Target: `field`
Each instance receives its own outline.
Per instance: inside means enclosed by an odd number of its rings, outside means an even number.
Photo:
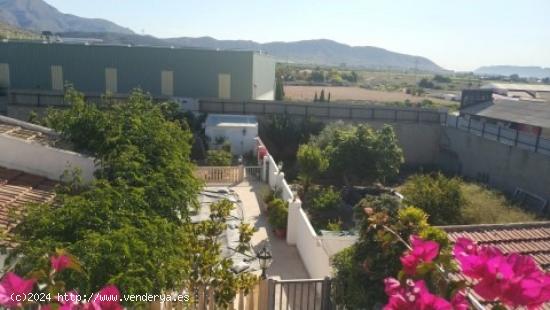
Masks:
[[[321,90],[325,90],[325,96],[331,95],[331,101],[361,101],[377,103],[387,103],[404,102],[407,100],[412,103],[419,103],[425,100],[429,100],[438,105],[449,107],[456,106],[456,102],[449,101],[433,98],[426,96],[415,96],[398,91],[392,92],[376,90],[369,90],[358,87],[322,86],[293,86],[287,85],[285,88],[285,97],[291,100],[298,101],[313,101],[315,94],[320,95]]]

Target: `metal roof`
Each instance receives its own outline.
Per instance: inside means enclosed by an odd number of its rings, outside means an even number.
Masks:
[[[256,116],[250,115],[237,115],[215,114],[210,114],[207,118],[205,124],[208,127],[254,127],[258,125],[258,122]]]
[[[516,91],[521,91],[542,92],[550,92],[550,85],[538,84],[531,84],[511,83],[489,83],[482,86],[481,88],[486,89],[496,89]]]
[[[464,114],[475,115],[493,119],[501,120],[511,122],[536,126],[544,128],[550,128],[550,103],[529,101],[513,100],[496,100],[493,102],[482,103],[464,108],[460,112]]]

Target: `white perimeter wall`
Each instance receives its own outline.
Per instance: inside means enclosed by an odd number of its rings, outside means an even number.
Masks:
[[[6,135],[0,135],[0,166],[25,172],[45,177],[54,180],[59,180],[65,169],[80,168],[82,173],[82,178],[84,182],[90,182],[93,178],[93,174],[96,167],[93,158],[77,153],[59,149],[43,145],[36,142],[27,141]]]
[[[357,238],[353,236],[318,236],[310,222],[308,216],[301,207],[301,202],[298,197],[295,197],[284,177],[284,173],[280,172],[275,161],[271,155],[264,156],[262,167],[262,180],[267,181],[271,189],[281,189],[282,200],[283,199],[289,202],[289,213],[287,221],[287,243],[296,246],[305,267],[309,274],[310,278],[323,278],[332,275],[332,268],[330,264],[330,258],[335,254],[347,247],[351,246],[356,242]]]

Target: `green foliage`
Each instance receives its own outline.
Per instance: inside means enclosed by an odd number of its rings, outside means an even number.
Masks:
[[[218,149],[220,150],[208,150],[207,152],[207,156],[206,161],[209,166],[230,166],[232,162],[232,154],[229,152],[223,149]]]
[[[82,95],[70,89],[66,97],[72,106],[68,109],[48,112],[46,122],[58,131],[79,150],[94,156],[98,161],[96,180],[90,184],[81,184],[77,173],[67,173],[64,179],[67,183],[60,187],[54,205],[29,206],[27,215],[15,231],[20,246],[11,253],[9,259],[17,262],[16,270],[22,274],[32,271],[38,262],[46,263],[43,255],[59,248],[66,249],[77,257],[85,269],[85,274],[64,273],[64,281],[83,294],[90,294],[108,283],[116,284],[124,294],[142,294],[184,289],[191,290],[207,282],[216,289],[217,303],[222,309],[235,295],[236,289],[250,284],[255,280],[246,274],[236,276],[231,270],[232,261],[221,256],[220,235],[226,227],[225,221],[233,207],[231,202],[224,200],[211,205],[211,219],[195,224],[190,224],[188,214],[197,204],[197,197],[201,184],[193,175],[194,168],[189,159],[191,135],[186,122],[175,115],[170,105],[156,105],[140,91],[134,92],[127,101],[96,105],[85,103]],[[242,241],[249,240],[250,229],[244,227]]]
[[[282,101],[280,100],[284,100],[285,94],[284,89],[284,85],[283,80],[281,77],[277,77],[276,81],[275,94],[275,100]]]
[[[266,119],[266,122],[261,122],[260,133],[262,140],[270,151],[271,155],[284,163],[285,169],[285,177],[289,180],[293,179],[296,175],[296,171],[292,171],[293,167],[295,170],[296,155],[299,145],[307,142],[311,136],[320,132],[324,124],[309,117],[293,119],[288,113],[283,115],[274,115]]]
[[[471,224],[488,224],[509,223],[532,222],[538,220],[537,216],[509,202],[503,194],[479,184],[462,182],[461,189],[466,200],[466,203],[461,210],[464,223]]]
[[[333,296],[336,304],[351,309],[373,309],[385,304],[387,297],[384,291],[384,279],[390,276],[394,277],[401,269],[400,257],[406,248],[402,241],[408,241],[411,234],[417,234],[438,240],[446,238],[445,233],[437,228],[430,227],[426,222],[427,216],[422,210],[412,207],[403,208],[397,198],[384,195],[380,197],[367,197],[357,204],[356,208],[360,224],[359,239],[357,243],[334,256],[332,260],[332,265],[335,271],[333,282]]]
[[[453,81],[449,77],[437,74],[437,75],[434,76],[433,81],[440,83],[450,83]]]
[[[429,175],[423,174],[415,175],[409,178],[403,187],[402,193],[404,194],[406,203],[424,210],[429,216],[429,222],[434,225],[440,225],[461,224],[463,221],[461,210],[467,203],[460,186],[462,182],[456,178],[448,178],[438,173]]]
[[[315,188],[305,196],[304,206],[311,220],[313,227],[318,230],[323,229],[327,229],[332,220],[337,219],[341,216],[341,209],[343,205],[340,193],[331,187],[325,188]]]
[[[427,79],[428,78],[422,78],[418,84],[419,87],[424,88],[434,88],[435,84]]]
[[[329,161],[329,171],[332,176],[343,179],[345,183],[358,182],[384,181],[393,178],[399,173],[399,169],[404,160],[402,149],[398,146],[396,137],[392,127],[387,125],[377,131],[364,125],[353,126],[338,124],[333,124],[325,128],[317,137],[313,139],[313,144],[320,148],[327,157]]]
[[[322,89],[320,95],[319,100],[320,102],[324,102],[325,100],[325,94],[324,89]]]
[[[326,157],[322,153],[320,149],[316,146],[307,144],[304,144],[299,147],[297,154],[297,158],[299,169],[299,178],[302,182],[304,187],[304,193],[306,193],[309,186],[315,179],[321,175],[321,173],[325,172],[328,167],[329,163]]]
[[[277,198],[270,202],[269,207],[269,222],[271,226],[275,229],[287,229],[288,207],[288,203],[282,200]]]

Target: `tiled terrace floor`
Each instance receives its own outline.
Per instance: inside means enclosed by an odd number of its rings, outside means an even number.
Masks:
[[[259,182],[249,181],[246,180],[235,186],[231,187],[239,196],[242,202],[245,221],[254,225],[259,230],[254,235],[252,239],[252,244],[255,250],[259,250],[266,241],[272,250],[273,262],[271,266],[268,270],[268,277],[279,277],[282,279],[307,279],[309,276],[303,264],[296,247],[288,245],[285,240],[277,238],[274,234],[268,223],[265,211],[260,208],[259,200],[261,199],[260,194],[263,187],[267,187],[267,185]]]

